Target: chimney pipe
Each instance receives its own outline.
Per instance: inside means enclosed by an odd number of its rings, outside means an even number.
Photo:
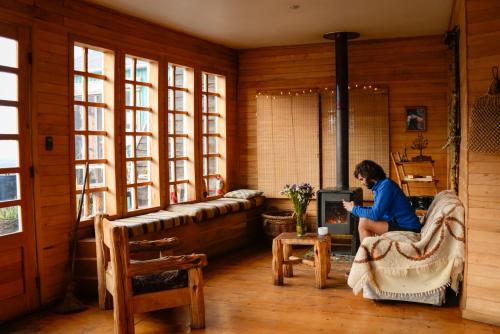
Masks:
[[[357,38],[361,35],[356,32],[331,32],[323,35],[324,38],[336,41],[335,42],[336,90],[336,116],[337,120],[336,127],[336,172],[337,188],[345,190],[349,189],[349,113],[348,72],[348,40]]]

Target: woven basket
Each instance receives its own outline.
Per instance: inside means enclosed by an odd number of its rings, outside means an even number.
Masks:
[[[263,226],[264,232],[268,241],[272,241],[275,237],[284,232],[292,232],[296,230],[296,222],[293,211],[270,211],[262,214],[263,222]]]

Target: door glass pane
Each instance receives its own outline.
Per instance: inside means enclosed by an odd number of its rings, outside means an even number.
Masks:
[[[145,186],[141,187],[137,187],[137,200],[138,208],[141,208],[150,207],[150,187],[148,186]]]
[[[168,134],[173,134],[174,124],[174,114],[170,113],[168,115]]]
[[[14,233],[20,231],[21,227],[19,220],[20,216],[20,206],[12,206],[10,207],[0,208],[0,235],[4,235]]]
[[[16,200],[20,198],[19,185],[19,174],[0,174],[0,201]]]
[[[17,101],[18,99],[18,81],[17,74],[12,73],[0,72],[0,100]]]
[[[168,86],[173,86],[173,65],[169,64],[168,67]]]
[[[133,94],[133,85],[131,84],[126,84],[125,87],[125,98],[126,106],[132,106],[134,105]]]
[[[176,91],[175,94],[175,110],[178,111],[185,111],[186,109],[186,104],[185,106],[186,98],[186,92],[182,91]]]
[[[134,156],[134,137],[132,136],[126,136],[126,158],[133,158]]]
[[[130,132],[134,131],[133,124],[133,110],[128,110],[127,108],[126,112],[126,116],[125,119],[126,123],[125,126],[126,132]]]
[[[16,68],[18,67],[18,63],[17,50],[18,44],[16,40],[11,39],[3,37],[0,37],[0,49],[3,52],[0,52],[0,66],[4,66]]]
[[[143,107],[149,107],[149,87],[145,86],[137,85],[136,88],[136,106]]]
[[[168,110],[174,110],[174,91],[171,89],[169,89],[168,92],[168,107],[167,105]]]
[[[18,140],[0,140],[0,168],[8,168],[19,167]]]
[[[174,138],[172,137],[168,137],[168,158],[173,158],[174,156]]]
[[[76,188],[77,190],[82,189],[84,180],[84,176],[85,166],[83,165],[76,165],[75,168],[75,172]]]
[[[18,134],[18,119],[17,108],[15,107],[0,106],[0,134]]]

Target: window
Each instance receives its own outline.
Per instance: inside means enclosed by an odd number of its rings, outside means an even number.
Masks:
[[[169,191],[170,199],[170,203],[175,203],[196,200],[195,183],[195,173],[193,157],[194,157],[194,117],[193,96],[194,78],[192,69],[176,65],[169,64],[168,69],[168,106],[167,110],[168,116],[167,122],[168,126],[167,136],[168,140]]]
[[[158,77],[157,64],[150,60],[126,55],[125,62],[125,147],[127,211],[148,208],[159,205],[158,144],[158,117],[157,108],[158,102],[157,93]]]
[[[90,217],[96,213],[116,213],[115,198],[108,198],[110,193],[114,193],[115,188],[114,171],[111,166],[114,165],[114,119],[113,110],[114,105],[113,86],[114,56],[110,51],[75,43],[73,50],[73,80],[74,94],[73,103],[74,115],[73,120],[74,142],[74,155],[76,206],[77,211],[83,186],[85,170],[85,164],[89,163],[89,176],[87,181],[82,210],[82,217]]]
[[[225,78],[222,76],[202,72],[202,144],[203,148],[202,155],[202,163],[203,177],[205,189],[204,196],[209,197],[219,195],[222,191],[221,186],[221,181],[225,176],[226,172],[225,155],[226,150],[225,135]]]

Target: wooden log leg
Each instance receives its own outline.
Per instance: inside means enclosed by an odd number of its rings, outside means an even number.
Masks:
[[[292,254],[292,246],[288,244],[283,244],[283,252],[284,260],[289,260],[289,258]],[[293,268],[292,264],[285,264],[284,267],[284,276],[287,277],[293,277]]]
[[[191,313],[191,328],[200,329],[205,327],[205,315],[204,294],[203,283],[202,268],[195,268],[188,271],[189,282],[189,286],[191,299],[190,309]]]
[[[328,266],[327,261],[328,260],[327,255],[326,243],[318,241],[317,240],[314,245],[315,265],[315,277],[316,287],[320,289],[324,288],[326,284],[327,270]]]
[[[328,237],[327,246],[327,260],[328,258],[327,265],[327,277],[331,270],[331,238]]]
[[[273,255],[272,264],[273,284],[276,285],[283,285],[283,252],[281,240],[275,238],[273,241],[272,251]]]

